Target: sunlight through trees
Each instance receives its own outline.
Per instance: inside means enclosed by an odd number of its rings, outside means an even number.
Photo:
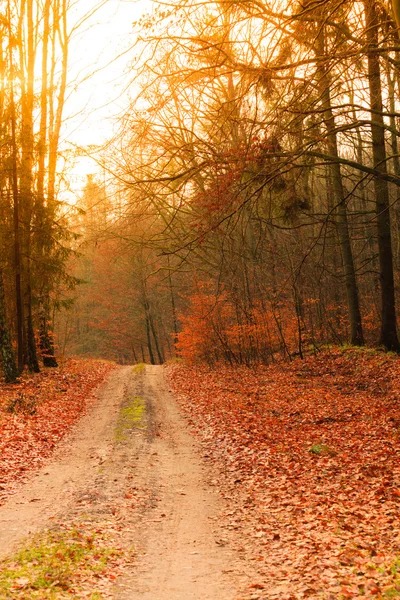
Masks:
[[[278,352],[290,358],[326,343],[377,344],[399,351],[396,310],[400,262],[400,164],[398,154],[399,37],[395,17],[397,6],[374,0],[339,3],[334,0],[290,4],[247,1],[155,4],[139,19],[132,6],[132,47],[126,51],[129,62],[125,77],[125,97],[118,98],[118,131],[95,158],[101,168],[67,210],[57,197],[60,182],[69,180],[58,161],[68,81],[68,56],[73,40],[68,1],[8,0],[2,3],[1,54],[2,175],[1,228],[4,300],[0,305],[4,350],[8,357],[7,339],[12,340],[19,368],[39,369],[38,350],[47,366],[55,362],[51,321],[57,317],[60,349],[112,357],[122,361],[162,362],[177,352],[186,358],[245,363],[273,360]],[[93,156],[93,148],[79,149]]]
[[[253,2],[178,3],[158,7],[135,25],[141,33],[136,44],[130,104],[120,122],[120,132],[109,144],[103,161],[123,197],[119,218],[111,219],[106,233],[134,256],[146,247],[159,258],[155,272],[167,274],[179,272],[184,286],[177,299],[180,317],[179,350],[186,358],[200,356],[237,363],[272,359],[277,351],[290,357],[328,342],[379,343],[391,350],[399,350],[395,307],[399,265],[398,204],[399,177],[397,139],[398,54],[400,41],[390,5],[372,1],[339,3],[331,1],[290,5]],[[207,344],[200,333],[204,328],[210,334]]]

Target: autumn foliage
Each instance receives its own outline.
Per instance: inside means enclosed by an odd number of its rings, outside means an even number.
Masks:
[[[304,349],[316,348],[323,340],[331,340],[333,325],[338,335],[345,332],[348,324],[338,308],[333,306],[326,308],[325,317],[318,325],[312,321],[319,309],[320,300],[310,298],[302,302],[301,313],[294,298],[289,294],[283,293],[279,294],[269,291],[263,296],[254,295],[250,302],[233,291],[226,289],[215,291],[210,283],[199,282],[196,287],[185,313],[180,316],[181,330],[178,334],[176,348],[179,355],[188,363],[204,362],[209,365],[226,362],[231,365],[266,363],[274,361],[277,356],[288,358],[298,355],[303,356]]]
[[[379,352],[333,349],[300,360],[250,369],[243,367],[210,369],[204,366],[174,366],[170,373],[172,384],[197,436],[201,438],[206,455],[220,470],[219,484],[225,499],[229,528],[237,530],[239,549],[258,565],[259,580],[254,584],[269,599],[309,598],[398,597],[400,593],[400,444],[400,362],[397,357]]]
[[[216,295],[208,292],[206,286],[202,285],[200,290],[191,296],[189,311],[181,317],[182,327],[176,347],[179,354],[189,363],[203,361],[211,365],[223,361],[233,364],[250,364],[261,360],[268,361],[275,352],[281,351],[289,354],[296,351],[298,340],[297,323],[290,311],[290,306],[285,302],[257,302],[245,311],[236,303],[234,298],[226,291]]]

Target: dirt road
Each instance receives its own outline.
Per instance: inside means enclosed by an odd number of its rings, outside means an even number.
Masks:
[[[0,553],[9,553],[29,534],[83,512],[94,521],[117,515],[121,526],[121,544],[134,549],[135,561],[116,582],[111,592],[117,600],[141,598],[151,600],[233,600],[238,598],[237,591],[241,568],[239,559],[229,548],[229,543],[221,544],[218,520],[221,504],[215,489],[209,484],[210,474],[200,457],[200,452],[164,380],[162,367],[148,365],[141,373],[128,366],[114,372],[101,390],[99,400],[59,449],[52,462],[42,469],[0,509]]]

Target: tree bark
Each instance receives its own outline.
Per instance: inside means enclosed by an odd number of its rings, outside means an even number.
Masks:
[[[42,59],[42,69],[41,78],[42,76],[40,103],[40,124],[38,146],[38,162],[37,185],[37,201],[43,211],[44,198],[45,176],[45,167],[48,129],[47,125],[48,121],[48,60],[50,5],[50,0],[46,0],[44,5],[43,24]]]
[[[163,364],[164,363],[164,359],[163,354],[160,347],[157,333],[155,327],[153,318],[151,314],[149,312],[149,319],[151,330],[153,337],[159,362],[159,364]]]
[[[50,320],[49,313],[49,309],[48,302],[44,301],[42,304],[40,318],[39,341],[39,345],[42,359],[45,367],[57,367],[58,365],[55,355],[53,336],[50,334],[48,325]]]
[[[49,204],[53,204],[55,197],[56,172],[60,134],[61,129],[67,82],[67,73],[69,54],[69,38],[67,28],[67,4],[66,0],[62,0],[54,3],[53,25],[54,29],[54,39],[58,31],[62,55],[61,62],[61,77],[56,105],[55,106],[54,92],[51,98],[50,115],[49,148],[48,175],[48,200]],[[53,45],[52,67],[50,79],[50,89],[53,89],[54,83],[54,66],[56,63],[56,51]]]
[[[381,321],[380,344],[389,350],[400,351],[400,346],[397,331],[393,266],[393,257],[391,239],[391,224],[388,182],[382,177],[375,177],[374,182],[376,209],[378,246],[380,273],[381,311]],[[387,175],[387,159],[385,145],[382,95],[381,74],[378,50],[378,37],[379,19],[375,0],[364,0],[366,27],[368,73],[371,115],[372,123],[371,127],[373,160],[374,168],[384,176]]]
[[[16,114],[14,94],[14,80],[12,76],[10,79],[10,106],[11,118],[12,172],[13,212],[14,244],[15,291],[16,301],[17,352],[17,357],[18,371],[22,373],[24,366],[24,324],[21,281],[21,269],[22,271],[20,244],[21,240],[20,221],[20,203],[18,181],[18,173],[16,131]],[[9,68],[12,69],[13,63],[12,45],[11,41],[13,34],[11,27],[11,17],[10,0],[8,0],[8,23],[9,45]]]
[[[338,161],[333,161],[330,167],[333,194],[334,198],[336,217],[335,221],[339,237],[345,281],[350,328],[350,342],[354,345],[363,345],[364,342],[358,290],[349,230],[347,212],[340,165]],[[335,120],[331,103],[330,82],[326,64],[321,59],[325,52],[325,38],[322,26],[316,42],[316,52],[318,60],[317,72],[321,102],[324,113],[324,121],[327,131],[326,141],[329,154],[335,158],[339,158]]]
[[[152,347],[151,338],[151,330],[149,317],[147,309],[145,305],[145,319],[146,333],[148,349],[149,354],[150,362],[152,365],[156,364],[155,361]]]
[[[25,346],[24,351],[26,364],[31,371],[36,372],[40,371],[36,349],[36,342],[33,323],[32,302],[31,246],[33,203],[33,183],[34,145],[34,120],[33,116],[34,104],[34,76],[36,52],[34,40],[33,0],[26,0],[26,15],[21,11],[21,15],[19,35],[20,57],[21,103],[21,155],[20,180],[20,191],[22,226],[22,248],[25,259],[24,277],[25,329]],[[26,21],[24,28],[24,16]]]
[[[0,269],[0,348],[4,375],[6,383],[14,383],[19,375],[13,350],[9,327],[7,321],[5,301],[3,279],[3,274]]]

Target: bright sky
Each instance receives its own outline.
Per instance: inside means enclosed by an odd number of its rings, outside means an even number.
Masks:
[[[151,10],[153,0],[107,0],[104,4],[82,27],[72,40],[70,48],[70,62],[69,79],[71,87],[64,114],[66,121],[63,131],[63,147],[68,142],[79,146],[100,145],[113,135],[114,119],[124,105],[121,95],[129,83],[129,64],[133,57],[133,51],[129,52],[135,41],[132,23],[140,18],[142,14]],[[81,158],[69,178],[73,191],[79,192],[85,183],[86,175],[97,171],[95,163],[87,158]],[[70,24],[99,4],[100,0],[78,0],[70,16]]]

